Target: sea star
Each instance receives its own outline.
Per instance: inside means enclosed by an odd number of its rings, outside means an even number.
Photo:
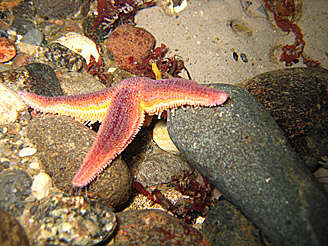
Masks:
[[[19,92],[20,97],[31,107],[45,113],[55,113],[61,115],[71,116],[79,120],[94,122],[98,121],[102,122],[95,141],[91,149],[86,156],[82,165],[72,181],[73,186],[82,187],[88,184],[118,155],[123,151],[136,135],[143,123],[145,118],[145,114],[153,115],[169,109],[184,105],[203,106],[215,106],[224,103],[228,97],[227,93],[201,85],[193,81],[179,78],[157,80],[141,77],[134,77],[124,80],[115,87],[92,93],[73,96],[47,97],[40,96],[29,92]]]

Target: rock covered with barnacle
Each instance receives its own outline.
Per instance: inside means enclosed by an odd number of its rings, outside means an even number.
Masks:
[[[127,70],[133,73],[137,73],[145,67],[148,58],[151,52],[155,45],[156,41],[152,34],[142,28],[129,25],[122,25],[115,29],[111,34],[106,42],[106,46],[109,51],[114,57],[115,61],[120,68]]]
[[[25,223],[25,229],[27,232],[31,245],[93,245],[102,241],[108,237],[114,230],[116,226],[116,218],[114,213],[108,208],[98,203],[92,201],[86,202],[83,197],[79,196],[72,197],[64,196],[58,193],[40,201],[38,205],[32,204],[30,208],[27,208],[22,219]]]

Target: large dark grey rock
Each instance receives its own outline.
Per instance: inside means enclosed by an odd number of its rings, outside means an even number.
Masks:
[[[198,169],[204,175],[230,200],[241,209],[246,216],[250,219],[277,245],[328,245],[328,209],[328,200],[327,195],[289,145],[277,124],[261,104],[244,89],[230,85],[217,84],[213,87],[229,93],[230,99],[225,105],[214,108],[189,109],[185,111],[181,109],[176,110],[174,117],[169,116],[168,130],[173,141],[191,165]]]
[[[262,240],[260,231],[233,205],[229,201],[225,200],[219,200],[214,207],[211,207],[207,214],[206,219],[202,225],[202,231],[204,235],[209,242],[211,246],[231,246],[235,245],[242,246],[260,246],[265,245]]]

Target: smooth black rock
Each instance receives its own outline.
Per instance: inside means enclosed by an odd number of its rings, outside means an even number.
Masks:
[[[172,140],[191,165],[197,169],[211,181],[217,188],[266,234],[275,245],[328,245],[328,209],[328,198],[325,192],[287,142],[282,131],[270,115],[259,102],[244,89],[231,85],[215,84],[215,88],[228,92],[230,99],[222,106],[214,108],[189,109],[185,111],[181,109],[176,110],[174,117],[169,116],[168,129]]]

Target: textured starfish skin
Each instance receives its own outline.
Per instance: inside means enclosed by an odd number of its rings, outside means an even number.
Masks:
[[[123,151],[136,135],[143,123],[145,118],[145,114],[153,115],[172,108],[184,105],[203,106],[215,106],[224,103],[228,97],[227,93],[201,85],[193,81],[176,78],[172,79],[152,80],[148,78],[138,77],[125,79],[116,87],[93,93],[74,96],[48,97],[43,97],[32,93],[24,92],[19,92],[20,97],[30,106],[42,112],[71,116],[79,120],[94,122],[98,120],[102,123],[93,146],[86,156],[82,165],[72,181],[73,186],[80,187],[86,186],[90,182],[119,154]]]

